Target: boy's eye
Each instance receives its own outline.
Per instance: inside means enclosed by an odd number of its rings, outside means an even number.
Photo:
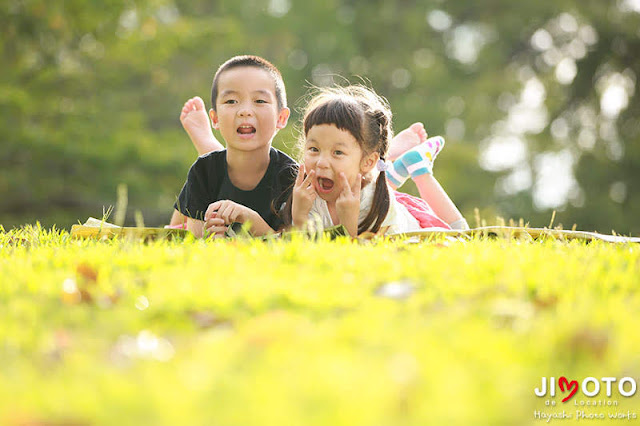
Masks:
[[[312,146],[313,147],[308,147],[308,150],[312,152],[318,152],[318,149],[317,148]]]
[[[233,99],[228,99],[223,102],[225,104],[233,104],[237,103],[237,101]]]
[[[264,104],[268,103],[267,101],[262,99],[258,99],[257,101],[256,99],[256,103]]]
[[[338,155],[343,155],[344,153],[343,151],[337,150],[333,152],[335,153],[333,154]]]

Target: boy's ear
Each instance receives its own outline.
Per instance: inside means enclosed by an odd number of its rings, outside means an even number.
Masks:
[[[212,124],[212,127],[217,130],[219,129],[219,122],[218,117],[214,109],[210,109],[209,112],[209,116],[211,120]]]
[[[367,173],[371,171],[377,164],[377,163],[380,158],[380,156],[378,152],[374,152],[369,154],[362,159],[361,166],[361,170],[363,173]]]
[[[285,127],[288,121],[288,119],[290,115],[290,109],[286,107],[280,110],[276,126],[277,129],[281,129]]]

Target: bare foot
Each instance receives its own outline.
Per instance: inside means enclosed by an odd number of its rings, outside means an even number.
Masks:
[[[388,160],[393,161],[405,152],[426,141],[428,135],[422,123],[417,122],[399,133],[391,140],[389,150],[387,156]]]
[[[203,155],[210,152],[225,149],[213,134],[204,102],[200,97],[197,96],[188,100],[183,107],[180,116],[180,120],[184,129],[188,134],[199,155]]]

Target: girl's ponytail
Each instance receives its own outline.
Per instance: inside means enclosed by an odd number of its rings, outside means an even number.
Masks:
[[[386,180],[386,175],[384,171],[380,171],[376,180],[376,185],[370,211],[359,226],[358,231],[359,234],[366,231],[370,231],[374,233],[378,232],[389,211],[390,205],[390,196]],[[371,147],[377,153],[383,162],[388,149],[388,144],[392,137],[391,120],[391,115],[389,109],[382,107],[370,109],[366,112],[370,115],[372,124],[370,128],[369,140],[376,144]]]
[[[378,127],[378,134],[379,132],[377,150],[383,160],[388,149],[388,145],[392,137],[391,121],[387,111],[380,109],[372,112],[373,117]]]
[[[376,183],[371,209],[365,218],[360,224],[358,228],[358,235],[366,231],[370,231],[374,233],[378,232],[382,224],[388,213],[390,205],[390,196],[386,181],[386,176],[384,171],[380,171]],[[373,228],[371,226],[373,222]]]

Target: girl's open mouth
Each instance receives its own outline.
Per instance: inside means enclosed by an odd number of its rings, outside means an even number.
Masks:
[[[330,193],[334,186],[334,184],[333,180],[326,178],[319,177],[317,180],[318,184],[318,190],[323,193]]]

